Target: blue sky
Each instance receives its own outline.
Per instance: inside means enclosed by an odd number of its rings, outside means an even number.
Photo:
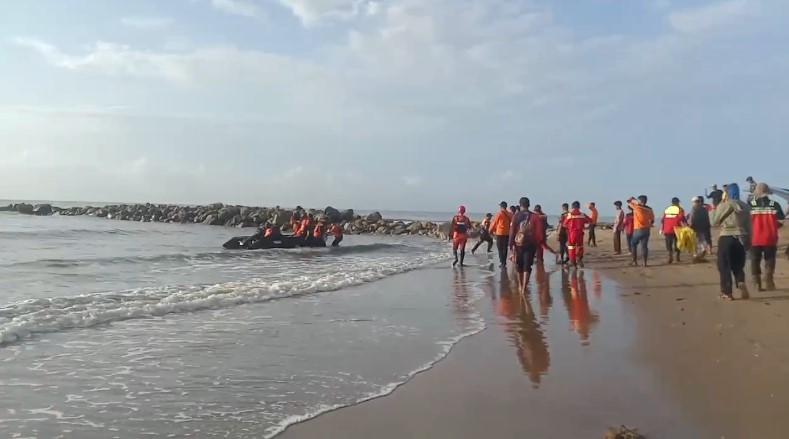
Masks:
[[[658,207],[677,195],[685,201],[712,183],[743,182],[746,176],[787,187],[789,112],[789,2],[778,0],[668,1],[664,0],[124,0],[11,0],[0,3],[0,198],[272,204],[449,211],[462,202],[473,211],[491,211],[501,199],[513,201],[524,194],[547,207],[574,200],[595,201],[606,210],[615,199],[646,193]]]

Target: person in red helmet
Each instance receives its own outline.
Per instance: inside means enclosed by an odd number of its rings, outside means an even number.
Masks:
[[[468,234],[471,228],[471,221],[465,214],[466,210],[465,206],[460,205],[458,209],[458,214],[453,217],[450,228],[450,237],[453,243],[453,250],[454,260],[452,266],[455,267],[459,262],[461,267],[464,266],[465,249],[468,238]],[[458,250],[460,250],[460,256],[458,259]]]

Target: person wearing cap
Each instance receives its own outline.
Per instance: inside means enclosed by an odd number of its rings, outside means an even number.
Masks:
[[[667,263],[670,264],[674,262],[674,254],[678,263],[680,261],[680,251],[677,245],[677,239],[674,229],[686,223],[684,210],[680,206],[680,200],[675,196],[671,201],[671,205],[665,209],[661,221],[661,233],[664,237],[668,258]]]
[[[450,227],[451,233],[451,237],[453,244],[453,250],[454,260],[452,266],[455,267],[459,262],[461,267],[464,267],[465,249],[468,238],[468,234],[471,227],[471,220],[465,215],[466,209],[462,204],[458,209],[458,213],[453,218]],[[460,258],[458,258],[458,250],[460,250]]]
[[[695,233],[698,246],[702,246],[704,250],[701,254],[694,255],[694,257],[702,257],[707,254],[711,254],[712,247],[711,230],[711,226],[709,212],[703,201],[703,197],[697,196],[692,199],[692,206],[690,214],[688,216],[688,224]]]
[[[495,216],[489,227],[490,233],[495,237],[501,268],[506,266],[510,228],[513,215],[508,208],[507,202],[501,201],[499,205],[500,209]]]
[[[614,254],[618,255],[621,254],[621,236],[624,229],[624,225],[625,215],[622,209],[622,201],[615,201],[614,204],[615,208],[615,212],[613,230],[613,240]]]
[[[490,232],[490,228],[492,220],[493,215],[491,213],[487,213],[481,223],[480,228],[480,233],[478,242],[474,246],[471,251],[473,255],[483,242],[487,242],[487,251],[488,253],[492,252],[492,248],[493,242]]]
[[[751,270],[754,283],[759,291],[775,291],[774,275],[777,257],[778,237],[778,229],[782,226],[785,219],[784,213],[778,203],[768,198],[771,193],[769,186],[764,183],[757,183],[753,189],[750,205],[752,226],[751,237]],[[762,277],[761,262],[764,258],[764,279]],[[764,280],[764,289],[761,281]]]

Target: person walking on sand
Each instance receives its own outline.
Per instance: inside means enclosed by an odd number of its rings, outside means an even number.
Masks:
[[[508,208],[507,202],[501,201],[499,205],[500,209],[495,216],[488,230],[495,236],[501,269],[502,268],[506,267],[510,227],[513,215]]]
[[[487,242],[487,251],[488,253],[492,252],[493,241],[490,233],[490,229],[493,217],[491,213],[487,213],[480,226],[480,232],[479,239],[472,249],[471,253],[474,254],[483,242]]]
[[[572,203],[572,207],[564,221],[565,226],[568,232],[568,250],[569,262],[572,267],[584,267],[583,256],[584,258],[584,228],[588,223],[592,228],[592,219],[580,210],[580,202],[576,201]]]
[[[674,255],[676,255],[676,261],[680,263],[680,251],[677,245],[677,241],[675,228],[680,226],[686,223],[685,213],[680,204],[680,200],[675,196],[671,201],[671,205],[665,209],[661,221],[661,229],[660,233],[664,236],[666,248],[668,255],[667,263],[671,265],[674,261]]]
[[[522,197],[519,201],[520,210],[512,219],[509,237],[509,247],[514,256],[519,285],[519,290],[521,294],[525,294],[531,275],[532,269],[537,253],[537,249],[542,245],[543,231],[543,222],[540,217],[529,210],[530,204],[530,200],[526,197]]]
[[[630,250],[632,257],[631,265],[634,266],[638,265],[638,247],[640,244],[642,248],[643,266],[648,267],[648,243],[655,218],[652,208],[647,205],[648,199],[646,195],[640,195],[637,199],[632,197],[627,200],[628,205],[633,209],[633,231]]]
[[[468,238],[468,233],[471,228],[471,220],[465,215],[466,209],[462,204],[458,209],[458,213],[454,216],[450,225],[451,237],[453,244],[453,250],[454,260],[452,266],[455,267],[459,262],[461,267],[464,267],[465,249]],[[458,258],[458,250],[460,250],[460,258]]]
[[[733,300],[733,291],[732,274],[734,278],[734,285],[740,290],[742,299],[748,299],[749,295],[745,281],[744,269],[746,261],[746,250],[749,246],[749,241],[751,233],[751,218],[749,206],[740,200],[739,186],[735,183],[727,185],[726,198],[714,210],[711,216],[712,226],[721,228],[717,248],[717,262],[720,279],[720,298],[727,300]]]
[[[543,264],[544,260],[544,251],[547,250],[555,255],[556,251],[549,246],[547,242],[547,232],[550,227],[547,217],[543,212],[540,205],[535,205],[533,213],[539,215],[542,222],[542,238],[540,247],[538,247],[537,252],[536,260]]]
[[[753,199],[750,204],[752,228],[751,241],[751,271],[758,291],[775,291],[774,275],[776,264],[778,240],[778,229],[782,227],[785,216],[780,206],[768,197],[771,193],[769,186],[764,183],[758,183],[753,189],[751,194]],[[765,266],[764,275],[765,289],[762,288],[762,279],[761,262],[764,258]]]
[[[615,208],[615,212],[613,230],[613,240],[614,254],[617,255],[621,254],[621,236],[624,229],[625,214],[622,208],[622,201],[615,201],[614,204]]]
[[[596,238],[595,231],[598,219],[599,213],[594,202],[590,202],[587,207],[590,212],[588,216],[591,220],[588,227],[589,233],[588,244],[593,247],[596,247]]]
[[[691,211],[688,217],[688,224],[695,233],[697,242],[697,247],[703,248],[702,252],[694,255],[694,258],[702,258],[706,255],[711,253],[711,224],[707,207],[703,203],[703,197],[699,196],[693,198]]]
[[[561,207],[561,213],[557,221],[559,249],[559,252],[555,263],[564,265],[569,262],[568,251],[568,233],[565,221],[566,216],[569,215],[569,206],[567,203],[563,203]]]

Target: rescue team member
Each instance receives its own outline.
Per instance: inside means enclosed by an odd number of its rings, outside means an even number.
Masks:
[[[313,229],[312,237],[316,239],[324,240],[323,239],[326,226],[324,217],[320,217]]]
[[[294,232],[294,236],[298,236],[300,231],[301,222],[306,216],[301,206],[297,206],[292,214],[290,222],[292,228]]]
[[[754,281],[759,291],[775,291],[774,275],[777,257],[778,235],[778,229],[782,227],[785,216],[780,206],[768,197],[771,192],[768,185],[764,183],[757,183],[752,192],[752,200],[750,204],[752,228],[751,237],[751,269]],[[765,284],[765,289],[762,288],[761,265],[762,257],[765,262],[764,278]]]
[[[547,232],[550,227],[547,217],[548,216],[543,213],[540,205],[536,205],[532,213],[539,215],[542,223],[542,234],[541,245],[537,248],[536,260],[540,262],[544,262],[544,250],[548,250],[550,252],[555,255],[557,253],[547,243]]]
[[[665,239],[665,243],[668,254],[668,259],[667,261],[670,265],[674,260],[674,256],[676,253],[676,261],[680,263],[680,251],[677,246],[677,239],[674,229],[687,223],[684,210],[680,206],[680,200],[675,196],[671,201],[671,205],[665,209],[661,221],[661,233]]]
[[[561,213],[559,216],[557,223],[558,231],[559,253],[557,256],[556,263],[565,264],[569,262],[567,245],[568,241],[568,234],[567,229],[564,223],[565,218],[569,213],[569,204],[563,203],[561,206]]]
[[[614,201],[615,211],[615,219],[613,227],[613,240],[614,254],[617,255],[621,254],[621,236],[624,229],[624,223],[625,215],[622,209],[622,201]]]
[[[580,210],[580,202],[574,201],[569,212],[565,217],[564,223],[568,233],[568,254],[570,264],[574,267],[584,267],[583,259],[584,253],[584,228],[589,223],[591,231],[592,219]]]
[[[623,228],[625,234],[628,252],[629,252],[632,247],[632,238],[634,230],[634,219],[633,208],[628,204],[628,211],[625,215],[624,219]]]
[[[264,237],[277,237],[281,236],[281,231],[279,227],[274,224],[268,223],[267,223],[265,228]]]
[[[487,251],[489,254],[492,250],[493,241],[489,230],[491,226],[493,214],[487,213],[481,224],[479,240],[472,249],[471,253],[474,254],[475,252],[483,242],[487,243]]]
[[[455,267],[460,261],[460,266],[464,267],[465,249],[468,238],[468,233],[471,227],[470,219],[465,215],[466,207],[461,205],[458,209],[458,214],[453,217],[451,224],[451,237],[453,244],[453,250],[454,260],[452,266]],[[460,259],[458,259],[458,249],[460,249]]]
[[[342,228],[336,223],[334,223],[331,228],[331,232],[334,238],[334,239],[331,245],[333,247],[338,247],[340,243],[343,239],[344,238]]]
[[[628,205],[633,209],[633,232],[631,240],[631,248],[632,260],[631,265],[635,266],[638,262],[638,249],[639,243],[642,247],[643,264],[645,268],[648,264],[648,245],[651,229],[653,227],[655,218],[652,208],[647,205],[648,199],[646,195],[640,195],[637,199],[632,197],[627,200]]]
[[[588,244],[592,246],[592,247],[596,247],[596,240],[595,229],[597,224],[599,213],[594,202],[590,202],[587,206],[590,212],[589,217],[591,221],[589,224],[589,233]]]
[[[502,200],[499,205],[500,209],[495,216],[488,230],[496,237],[496,241],[500,263],[500,267],[506,267],[508,244],[511,224],[513,215],[508,209],[508,203]]]
[[[306,238],[312,234],[313,230],[314,218],[313,214],[309,214],[300,221],[299,229],[299,233],[295,236]]]
[[[537,250],[542,244],[543,231],[542,228],[543,223],[540,217],[529,210],[530,202],[527,197],[522,197],[519,201],[520,211],[513,217],[510,229],[509,242],[509,247],[514,256],[519,285],[521,294],[525,294],[530,278],[534,262],[537,254]]]

